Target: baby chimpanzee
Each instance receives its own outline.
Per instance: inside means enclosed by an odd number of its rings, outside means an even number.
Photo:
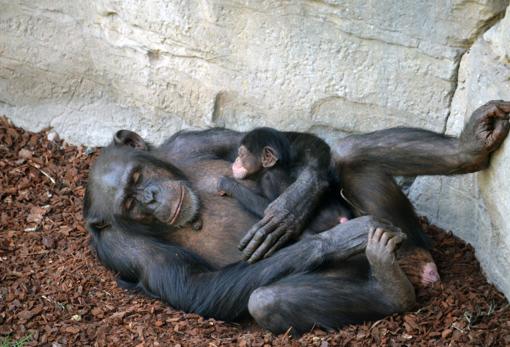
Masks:
[[[246,134],[241,141],[237,157],[232,167],[234,178],[241,180],[249,177],[256,182],[256,189],[250,188],[229,177],[223,177],[219,182],[218,189],[220,193],[234,197],[243,207],[262,219],[266,207],[286,190],[294,181],[299,173],[298,157],[300,149],[306,142],[307,146],[316,144],[324,148],[324,160],[330,160],[329,146],[322,140],[314,135],[306,133],[288,132],[281,132],[272,128],[263,127],[254,129]],[[330,176],[331,187],[325,194],[317,208],[317,212],[306,229],[310,233],[315,233],[329,229],[339,223],[346,223],[351,217],[351,213],[348,207],[343,205],[339,184],[334,184],[333,174]]]

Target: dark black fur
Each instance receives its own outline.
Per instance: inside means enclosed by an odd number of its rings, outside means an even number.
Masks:
[[[108,160],[101,162],[109,171],[99,171],[97,178],[91,174],[84,205],[84,214],[93,245],[101,262],[117,273],[122,285],[161,299],[182,310],[225,320],[236,320],[249,312],[259,324],[279,334],[292,326],[298,334],[317,326],[332,328],[411,309],[415,297],[403,288],[405,279],[394,277],[380,283],[371,275],[375,269],[363,255],[354,255],[365,248],[368,229],[378,227],[392,231],[392,226],[370,217],[355,218],[330,230],[304,239],[282,249],[270,257],[251,265],[232,259],[232,265],[215,268],[206,257],[201,258],[178,243],[167,241],[175,233],[156,225],[141,225],[113,213],[111,193],[92,188],[112,172]],[[338,141],[334,147],[335,168],[350,200],[356,208],[356,215],[369,213],[387,219],[407,233],[410,245],[423,242],[412,206],[393,181],[392,175],[447,174],[473,172],[487,167],[490,153],[498,148],[506,136],[510,127],[508,119],[497,114],[494,108],[510,113],[510,102],[493,101],[475,111],[458,139],[417,129],[389,129],[369,134],[352,136]],[[141,159],[149,163],[150,157],[194,170],[208,160],[233,160],[243,134],[223,129],[212,129],[207,131],[179,133]],[[303,222],[301,216],[310,214],[322,179],[326,180],[329,160],[322,157],[320,148],[296,145],[294,141],[309,143],[306,136],[287,132],[292,148],[299,148],[296,165],[303,167],[304,174],[285,193],[285,199],[274,205],[276,213],[291,210],[293,214],[281,213],[287,226],[291,221]],[[228,230],[222,237],[235,239],[242,232],[228,227],[238,219],[253,220],[247,215],[234,210],[228,222],[218,224],[209,233]],[[265,227],[250,235],[260,245],[272,237],[274,231]],[[136,159],[136,148],[117,153],[125,163]],[[129,133],[122,133],[122,138],[127,138],[138,149],[151,149]],[[210,200],[203,210],[212,209],[217,201]],[[119,189],[125,189],[124,183],[118,181]],[[276,218],[275,227],[283,225]],[[188,227],[186,236],[194,232]],[[378,274],[392,275],[392,271]]]
[[[339,241],[334,242],[324,233],[309,237],[279,251],[271,257],[252,264],[237,262],[222,268],[215,268],[204,259],[178,245],[167,241],[168,227],[160,224],[145,225],[131,221],[124,216],[112,213],[105,205],[101,210],[93,206],[99,195],[93,196],[87,188],[84,204],[84,213],[88,229],[92,236],[92,244],[103,264],[117,273],[119,286],[165,301],[178,309],[228,321],[235,321],[249,313],[249,301],[252,308],[250,312],[260,324],[275,332],[282,332],[292,325],[294,333],[301,334],[316,325],[328,328],[338,327],[344,324],[374,319],[401,309],[385,303],[380,293],[376,294],[368,276],[368,265],[364,257],[345,262],[345,258],[363,249],[367,232],[373,221],[365,219],[356,219],[331,231]],[[178,150],[180,146],[195,151],[194,145],[204,142],[210,150],[209,140],[217,142],[222,130],[213,129],[205,132],[183,133],[164,144],[165,148]],[[104,150],[102,156],[112,151],[129,161],[146,162],[175,172],[175,176],[183,179],[183,173],[174,166],[147,152],[124,148],[109,147]],[[296,155],[310,156],[305,145],[318,142],[311,147],[325,154],[326,145],[321,148],[321,141],[308,134],[288,133],[291,145],[296,149]],[[287,304],[264,306],[258,296],[253,296],[254,291],[281,287],[283,293],[288,290],[295,294],[286,297]],[[240,142],[236,141],[230,151],[221,143],[217,154],[197,152],[199,158],[231,157]],[[270,323],[259,316],[261,309],[264,315],[274,315],[276,310],[282,314],[281,321]],[[319,156],[307,163],[314,166],[329,164],[328,156]],[[303,293],[313,294],[316,298],[315,302],[306,303]],[[356,234],[357,245],[350,244],[348,233]],[[296,170],[308,164],[296,160],[295,166]],[[328,271],[327,279],[320,280],[322,271]],[[292,291],[298,282],[301,294]],[[324,287],[314,285],[322,282],[329,284]],[[230,142],[235,136],[227,131]],[[358,308],[358,304],[366,302],[370,303]],[[334,300],[336,306],[330,305],[330,300]],[[339,258],[344,259],[341,263],[335,263]],[[303,299],[303,305],[297,305]],[[360,292],[359,296],[351,295]]]
[[[240,145],[244,146],[256,157],[261,157],[264,147],[268,146],[274,149],[277,155],[278,159],[276,166],[288,170],[292,160],[291,153],[291,145],[290,140],[286,137],[284,133],[272,128],[266,127],[260,127],[262,128],[257,128],[247,133],[242,139]],[[320,155],[327,155],[326,151]],[[329,153],[329,146],[328,151]]]
[[[240,145],[245,147],[255,158],[260,158],[265,147],[272,148],[278,159],[274,166],[263,168],[257,174],[250,177],[257,182],[257,189],[253,190],[241,184],[236,180],[226,177],[221,180],[219,186],[220,190],[233,197],[246,209],[259,218],[264,217],[264,212],[268,205],[282,194],[295,180],[299,173],[300,168],[299,163],[300,154],[308,148],[316,148],[320,156],[316,159],[323,163],[329,163],[331,159],[330,148],[323,140],[313,134],[293,132],[282,132],[272,128],[264,127],[255,129],[249,132],[242,138]],[[330,185],[316,209],[315,215],[306,228],[306,233],[317,233],[331,228],[339,223],[339,217],[352,218],[353,214],[348,206],[344,203],[340,193],[340,185],[336,175],[330,171],[328,178]]]
[[[317,270],[331,262],[335,255],[326,247],[318,247],[323,241],[319,238],[306,240],[288,247],[269,258],[252,265],[241,262],[216,270],[203,259],[177,245],[173,245],[158,237],[147,235],[146,231],[132,227],[115,225],[105,230],[96,230],[89,228],[92,236],[91,242],[99,258],[103,264],[117,273],[119,285],[124,288],[137,291],[152,297],[161,299],[177,309],[223,320],[232,321],[239,319],[248,313],[247,306],[250,296],[255,289],[271,284],[280,279],[294,274],[297,278],[302,274]],[[367,232],[359,229],[356,235],[359,242],[354,246],[362,249]],[[346,248],[346,252],[354,252],[351,248]],[[370,314],[363,318],[368,319]],[[331,247],[329,240],[327,245]],[[300,261],[296,262],[297,257]]]
[[[108,206],[94,207],[100,198],[108,200],[109,196],[91,195],[90,183],[85,196],[84,213],[88,229],[92,236],[92,244],[101,262],[117,273],[120,286],[163,300],[178,309],[228,321],[235,321],[249,313],[262,325],[276,333],[285,331],[290,325],[297,334],[305,332],[316,325],[328,328],[335,328],[347,323],[352,323],[374,319],[403,309],[398,304],[388,304],[369,276],[369,268],[365,258],[359,257],[346,261],[349,256],[363,250],[367,233],[374,223],[371,219],[357,218],[330,231],[315,235],[288,246],[273,255],[254,264],[239,262],[220,268],[215,268],[206,260],[176,244],[168,241],[167,235],[172,235],[168,227],[160,224],[145,225],[131,221],[124,216],[112,213]],[[237,137],[228,130],[226,136],[233,145],[230,152],[222,142],[218,146],[218,152],[208,154],[204,149],[198,150],[199,144],[204,144],[210,151],[212,141],[220,140],[222,130],[215,129],[204,132],[183,133],[162,145],[176,161],[181,148],[196,152],[199,160],[233,156],[229,154],[235,151],[240,141],[232,141]],[[173,164],[166,165],[161,156],[128,148],[109,147],[104,150],[102,156],[108,156],[111,151],[129,161],[145,162],[176,172],[175,176],[183,179],[183,174]],[[305,145],[317,140],[310,134],[288,133],[291,145],[305,157],[310,157]],[[305,163],[296,160],[295,168],[324,164],[329,168],[329,158],[318,157]],[[280,288],[282,294],[289,292],[284,298],[271,299],[271,304],[266,307],[264,292]],[[281,319],[275,322],[266,318],[281,313]],[[322,271],[328,271],[327,278],[323,278]],[[322,149],[319,142],[312,147]],[[101,164],[108,165],[109,159]]]

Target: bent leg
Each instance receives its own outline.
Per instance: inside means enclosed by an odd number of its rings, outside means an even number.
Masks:
[[[117,273],[125,287],[139,290],[152,297],[160,298],[175,308],[213,318],[231,321],[237,319],[246,312],[250,294],[259,287],[269,285],[285,277],[314,271],[326,263],[339,259],[344,259],[365,249],[370,228],[381,224],[368,215],[353,220],[336,228],[297,242],[280,250],[271,257],[251,265],[241,262],[215,270],[198,256],[183,248],[152,237],[148,237],[142,233],[127,232],[117,227],[109,228],[107,232],[91,231],[94,247],[101,262]]]
[[[292,327],[294,333],[301,334],[317,326],[327,329],[335,329],[347,324],[357,323],[368,320],[375,320],[397,312],[402,312],[412,308],[415,302],[414,289],[395,261],[394,254],[395,247],[401,240],[399,235],[378,229],[370,234],[366,253],[370,268],[370,274],[367,274],[362,263],[354,261],[346,265],[359,267],[359,271],[355,276],[348,267],[332,272],[298,274],[287,277],[271,285],[259,288],[251,294],[248,305],[249,312],[259,324],[275,333],[281,333]]]
[[[359,164],[345,164],[337,167],[337,172],[341,180],[342,190],[344,197],[353,208],[356,215],[372,215],[378,218],[385,220],[398,227],[408,236],[407,244],[428,248],[430,244],[429,240],[423,232],[414,208],[409,200],[397,184],[392,176],[384,172],[378,167]]]
[[[366,282],[357,282],[353,280],[345,280],[326,276],[319,273],[312,273],[289,276],[269,286],[258,288],[251,294],[248,304],[248,310],[259,325],[277,334],[283,333],[292,327],[292,333],[299,335],[311,330],[315,325],[325,329],[335,329],[347,324],[359,323],[365,320],[382,318],[381,314],[375,315],[368,312],[361,312],[361,308],[373,307],[373,291]]]

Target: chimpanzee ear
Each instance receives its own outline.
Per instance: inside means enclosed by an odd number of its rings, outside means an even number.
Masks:
[[[120,130],[115,133],[113,140],[116,146],[121,146],[125,145],[141,150],[148,150],[148,146],[141,136],[134,132],[127,130]]]
[[[269,146],[265,146],[263,149],[261,161],[263,167],[266,168],[274,166],[277,162],[278,161],[278,157],[276,152],[273,148]]]

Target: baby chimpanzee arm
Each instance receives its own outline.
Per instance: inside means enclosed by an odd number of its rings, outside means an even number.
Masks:
[[[262,218],[264,214],[264,211],[270,202],[269,199],[261,195],[249,188],[244,186],[233,178],[224,176],[220,178],[218,185],[218,190],[223,193],[234,198],[247,210],[252,213],[257,217]]]

